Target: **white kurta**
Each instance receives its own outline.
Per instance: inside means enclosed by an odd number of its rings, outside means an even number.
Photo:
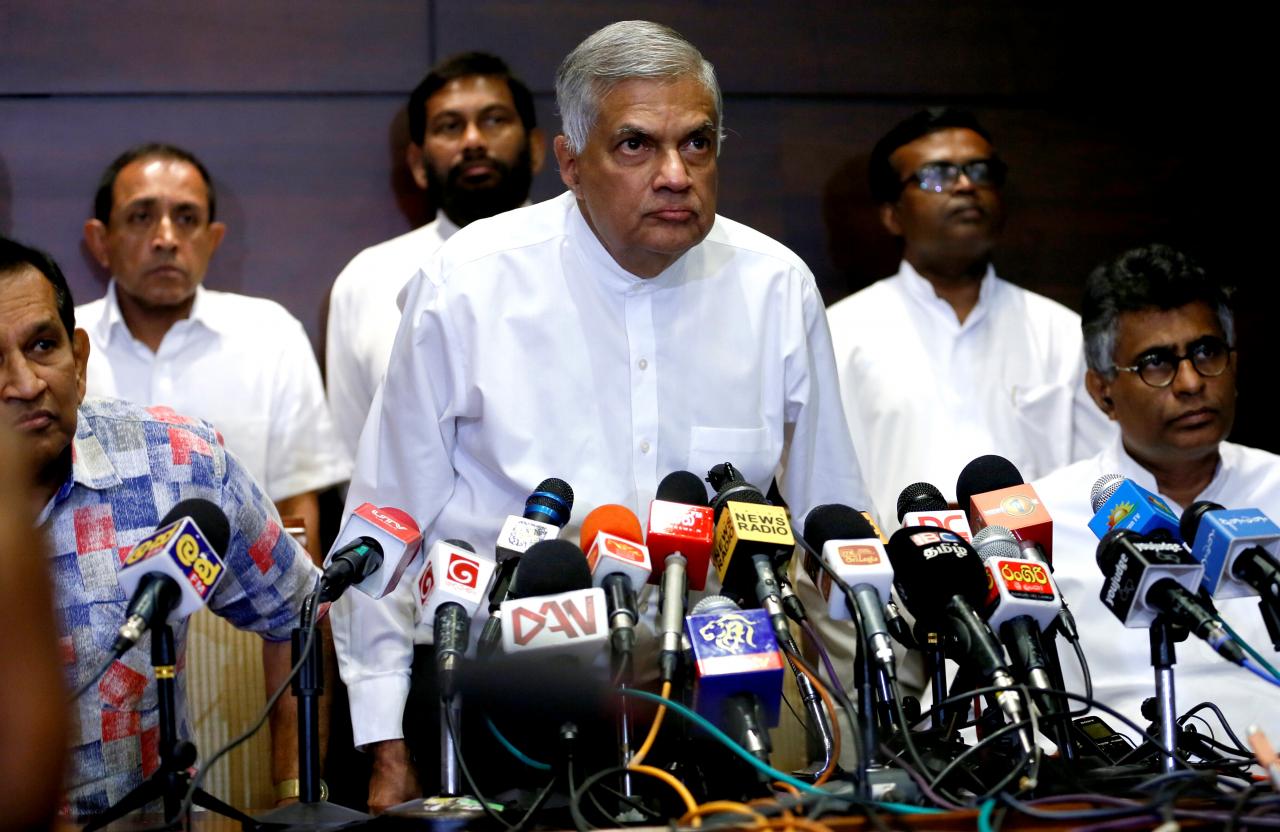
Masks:
[[[104,298],[76,307],[77,324],[88,331],[91,343],[87,387],[88,395],[118,397],[144,405],[163,405],[211,423],[271,499],[276,501],[341,482],[349,476],[350,458],[338,442],[326,404],[317,363],[302,324],[275,301],[198,288],[190,316],[172,325],[155,353],[131,335],[122,317],[113,280]]]
[[[383,378],[400,318],[396,298],[406,282],[428,263],[437,250],[458,228],[440,212],[436,220],[422,227],[365,249],[355,256],[335,280],[331,291],[327,323],[325,356],[328,403],[338,435],[349,455],[354,457],[358,439],[378,385]]]
[[[719,216],[707,238],[657,277],[643,280],[618,267],[586,224],[571,193],[549,201],[471,224],[443,246],[429,268],[406,286],[402,317],[386,378],[362,436],[347,509],[366,501],[405,508],[426,530],[428,539],[459,538],[490,551],[504,516],[520,513],[529,491],[547,476],[563,477],[575,490],[574,516],[562,537],[577,541],[580,521],[597,505],[620,502],[644,516],[661,478],[674,470],[705,471],[729,460],[762,489],[779,473],[781,492],[798,518],[820,503],[869,504],[838,398],[834,365],[823,307],[812,276],[800,259],[776,241]],[[412,655],[415,608],[407,581],[392,596],[376,603],[349,592],[335,608],[334,630],[343,678],[349,687],[356,744],[400,737]]]
[[[1097,538],[1086,526],[1093,514],[1088,497],[1095,481],[1104,474],[1118,473],[1155,492],[1155,478],[1128,455],[1118,438],[1102,452],[1032,483],[1054,522],[1054,577],[1077,622],[1092,675],[1094,696],[1145,727],[1147,721],[1139,714],[1142,700],[1155,695],[1147,629],[1126,629],[1100,601],[1103,576],[1096,563]],[[1248,725],[1257,722],[1272,739],[1280,736],[1280,691],[1217,655],[1207,644],[1193,635],[1176,646],[1175,685],[1177,710],[1180,715],[1202,701],[1211,700],[1220,706],[1241,739]],[[1224,442],[1220,447],[1221,461],[1212,482],[1196,499],[1211,500],[1228,508],[1257,508],[1273,519],[1280,519],[1280,457],[1264,451]],[[1225,620],[1248,642],[1273,663],[1280,661],[1261,621],[1257,598],[1239,598],[1214,602]],[[1083,693],[1083,680],[1072,652],[1068,649],[1061,655],[1067,690]],[[1212,714],[1202,711],[1219,740],[1227,741]],[[1116,730],[1128,730],[1107,714],[1096,712]],[[1185,509],[1166,498],[1178,514]],[[1204,724],[1192,720],[1197,730],[1205,732]]]
[[[978,303],[961,325],[949,303],[937,297],[931,284],[904,261],[897,275],[882,280],[829,307],[828,314],[845,410],[871,493],[889,532],[897,528],[895,506],[902,488],[917,481],[931,482],[952,502],[958,473],[976,456],[994,453],[1010,459],[1028,481],[1099,450],[1115,431],[1088,397],[1083,386],[1084,360],[1079,316],[1060,304],[999,279],[991,269],[983,278]]]

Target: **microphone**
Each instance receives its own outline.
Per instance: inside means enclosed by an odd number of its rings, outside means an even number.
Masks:
[[[490,655],[502,641],[501,604],[511,597],[510,588],[521,555],[538,542],[557,538],[560,530],[569,520],[574,498],[572,488],[562,480],[555,478],[546,478],[538,485],[526,500],[522,516],[507,515],[494,547],[498,566],[491,582],[489,596],[489,617],[483,626],[477,648],[477,656]]]
[[[417,524],[407,513],[395,508],[379,508],[369,503],[363,503],[348,517],[324,562],[325,570],[322,585],[327,596],[324,600],[333,600],[339,597],[348,586],[353,586],[372,598],[380,599],[395,589],[406,570],[416,566],[421,550],[422,536]]]
[[[1272,607],[1280,604],[1280,528],[1258,509],[1229,510],[1218,504],[1208,501],[1196,501],[1184,512],[1180,524],[1183,541],[1194,541],[1191,555],[1205,567],[1201,587],[1212,597],[1225,598],[1259,595]]]
[[[772,748],[767,728],[778,725],[783,677],[783,662],[767,613],[760,609],[743,610],[728,597],[712,595],[701,600],[684,622],[684,631],[690,645],[696,670],[694,709],[733,737],[756,758],[767,763]]]
[[[496,544],[497,560],[500,564],[513,557],[517,558],[539,541],[557,538],[561,528],[568,523],[574,499],[572,488],[565,482],[557,478],[547,478],[540,483],[526,500],[524,511],[520,518],[509,514],[502,527]]]
[[[616,657],[630,656],[635,644],[635,627],[638,617],[634,587],[647,581],[652,571],[650,553],[644,545],[639,519],[629,508],[615,504],[606,504],[593,509],[583,521],[580,538],[594,586],[604,589],[607,605],[611,648]]]
[[[814,507],[806,518],[804,538],[849,588],[849,596],[810,556],[806,555],[805,568],[814,584],[828,603],[830,617],[834,620],[851,620],[850,596],[857,609],[871,654],[890,679],[896,678],[895,660],[884,611],[889,601],[894,572],[883,547],[873,529],[860,512],[844,505],[831,504]]]
[[[432,622],[438,679],[442,698],[449,699],[456,689],[456,672],[459,661],[465,654],[469,641],[471,620],[484,601],[484,591],[495,569],[494,560],[476,554],[472,545],[462,540],[438,540],[432,546],[426,556],[427,563],[417,583],[417,599],[419,607],[419,620]]]
[[[1020,541],[1030,541],[1039,546],[1041,553],[1037,559],[1050,566],[1052,562],[1053,534],[1052,520],[1032,486],[1026,483],[1017,469],[1009,460],[997,455],[985,455],[972,460],[960,473],[956,486],[959,505],[968,512],[971,527],[975,532],[988,525],[999,525],[1005,527]]]
[[[780,550],[789,553],[796,545],[785,508],[770,505],[757,487],[745,482],[729,462],[714,467],[707,477],[718,490],[711,501],[716,523],[711,559],[726,595],[740,599],[754,597],[769,615],[776,637],[786,645],[791,639],[783,610],[779,584],[772,563],[773,558]]]
[[[973,547],[955,534],[926,527],[904,527],[891,536],[887,550],[894,570],[899,596],[920,623],[930,630],[951,635],[946,645],[954,650],[956,661],[969,660],[990,685],[1001,689],[996,695],[997,703],[1012,722],[1026,719],[1024,707],[1005,662],[1003,650],[986,622],[980,618],[975,608],[983,604],[987,588],[986,574]],[[1031,753],[1032,745],[1028,732],[1021,728],[1018,732],[1024,751]]]
[[[1227,632],[1210,600],[1194,594],[1201,581],[1203,567],[1195,561],[1180,542],[1141,535],[1129,529],[1117,528],[1106,534],[1100,542],[1096,554],[1097,563],[1105,578],[1100,594],[1101,601],[1128,628],[1148,628],[1157,615],[1165,615],[1172,623],[1185,627],[1206,642],[1225,658],[1237,664],[1243,664],[1244,653]]]
[[[706,488],[696,475],[687,471],[676,471],[667,475],[659,484],[655,500],[651,501],[646,538],[654,568],[649,577],[650,583],[661,583],[661,607],[659,621],[660,643],[659,667],[663,681],[673,681],[682,651],[681,641],[688,589],[703,590],[709,568],[714,528],[714,513],[707,504]]]
[[[1180,539],[1180,519],[1162,498],[1132,481],[1117,474],[1106,474],[1099,478],[1091,488],[1090,503],[1095,513],[1089,522],[1089,529],[1100,539],[1113,529],[1127,529],[1142,535],[1151,535],[1162,529],[1175,539]]]
[[[968,541],[972,540],[972,532],[965,512],[960,509],[951,509],[945,498],[937,487],[927,482],[918,482],[907,486],[900,494],[897,503],[897,515],[900,525],[911,526],[935,526],[954,533]]]
[[[112,648],[117,657],[122,656],[151,628],[162,623],[172,623],[190,615],[205,605],[224,572],[223,558],[230,538],[229,524],[224,512],[215,504],[205,499],[193,498],[179,502],[162,519],[156,531],[137,543],[129,552],[117,576],[120,586],[130,598],[126,611],[126,617]]]
[[[988,526],[980,531],[972,543],[986,566],[989,589],[984,607],[984,614],[990,627],[1000,635],[1021,675],[1034,687],[1047,691],[1054,687],[1048,672],[1049,659],[1041,638],[1041,632],[1052,626],[1061,608],[1060,596],[1048,570],[1044,565],[1025,559],[1011,533],[999,526]]]
[[[503,651],[509,655],[538,656],[577,656],[589,660],[600,654],[608,638],[607,609],[604,590],[591,586],[592,577],[584,555],[577,546],[565,540],[546,540],[533,545],[521,560],[511,587],[512,598],[501,603],[500,613],[510,625],[502,628]]]

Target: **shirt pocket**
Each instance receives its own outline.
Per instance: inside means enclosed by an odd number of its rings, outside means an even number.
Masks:
[[[1015,386],[1012,392],[1013,403],[1021,441],[1019,451],[1025,459],[1018,462],[1020,472],[1027,481],[1046,475],[1071,461],[1073,391],[1064,384],[1055,383],[1023,387]]]
[[[750,484],[757,486],[762,492],[767,492],[776,470],[781,451],[780,443],[773,440],[767,428],[725,428],[695,426],[691,429],[688,470],[703,478],[713,466],[726,462],[732,463]]]

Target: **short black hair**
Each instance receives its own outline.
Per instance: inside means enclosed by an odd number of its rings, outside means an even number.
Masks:
[[[73,337],[75,329],[75,307],[71,292],[63,272],[49,254],[41,250],[28,246],[0,235],[0,276],[8,275],[28,267],[34,268],[46,277],[53,286],[59,317],[69,337]]]
[[[212,179],[206,167],[194,154],[171,144],[153,142],[138,145],[126,151],[115,159],[104,171],[99,181],[94,199],[94,217],[105,225],[109,223],[113,202],[113,194],[114,184],[121,170],[130,164],[141,159],[159,158],[176,160],[190,164],[198,170],[205,184],[207,195],[208,221],[212,222],[216,217],[216,194]]]
[[[536,126],[536,114],[532,94],[527,86],[516,76],[502,59],[492,54],[472,51],[453,55],[438,63],[411,93],[408,108],[408,117],[410,136],[413,143],[420,146],[424,143],[426,132],[426,104],[429,98],[451,81],[462,78],[476,76],[498,77],[505,81],[511,93],[514,105],[526,132],[532,131]]]
[[[1114,260],[1096,268],[1087,279],[1081,319],[1087,365],[1090,369],[1107,376],[1115,373],[1114,349],[1118,333],[1118,319],[1122,313],[1147,310],[1173,310],[1199,301],[1216,312],[1220,326],[1229,345],[1235,345],[1234,317],[1231,302],[1234,288],[1212,279],[1192,257],[1167,245],[1153,244],[1128,250]]]
[[[890,156],[899,148],[929,134],[948,129],[968,129],[978,134],[989,143],[994,144],[990,134],[970,111],[947,107],[936,107],[919,111],[897,124],[877,142],[871,153],[868,164],[868,178],[871,195],[877,204],[893,203],[897,201],[902,189],[900,174],[892,167]]]

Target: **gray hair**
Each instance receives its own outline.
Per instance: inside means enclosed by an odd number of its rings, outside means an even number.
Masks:
[[[593,33],[566,56],[556,73],[556,100],[568,146],[575,153],[581,153],[586,145],[588,135],[599,115],[599,104],[618,84],[631,79],[672,79],[684,77],[694,77],[712,94],[714,101],[717,151],[722,139],[722,96],[713,67],[692,44],[671,28],[650,21],[633,20],[614,23]]]
[[[1107,378],[1113,378],[1116,373],[1114,353],[1118,336],[1119,317],[1126,312],[1176,309],[1191,303],[1203,303],[1214,311],[1227,344],[1234,347],[1236,340],[1235,323],[1230,301],[1235,290],[1209,277],[1202,267],[1187,255],[1166,245],[1155,244],[1129,250],[1113,261],[1097,267],[1087,280],[1081,319],[1086,363],[1089,369]]]

